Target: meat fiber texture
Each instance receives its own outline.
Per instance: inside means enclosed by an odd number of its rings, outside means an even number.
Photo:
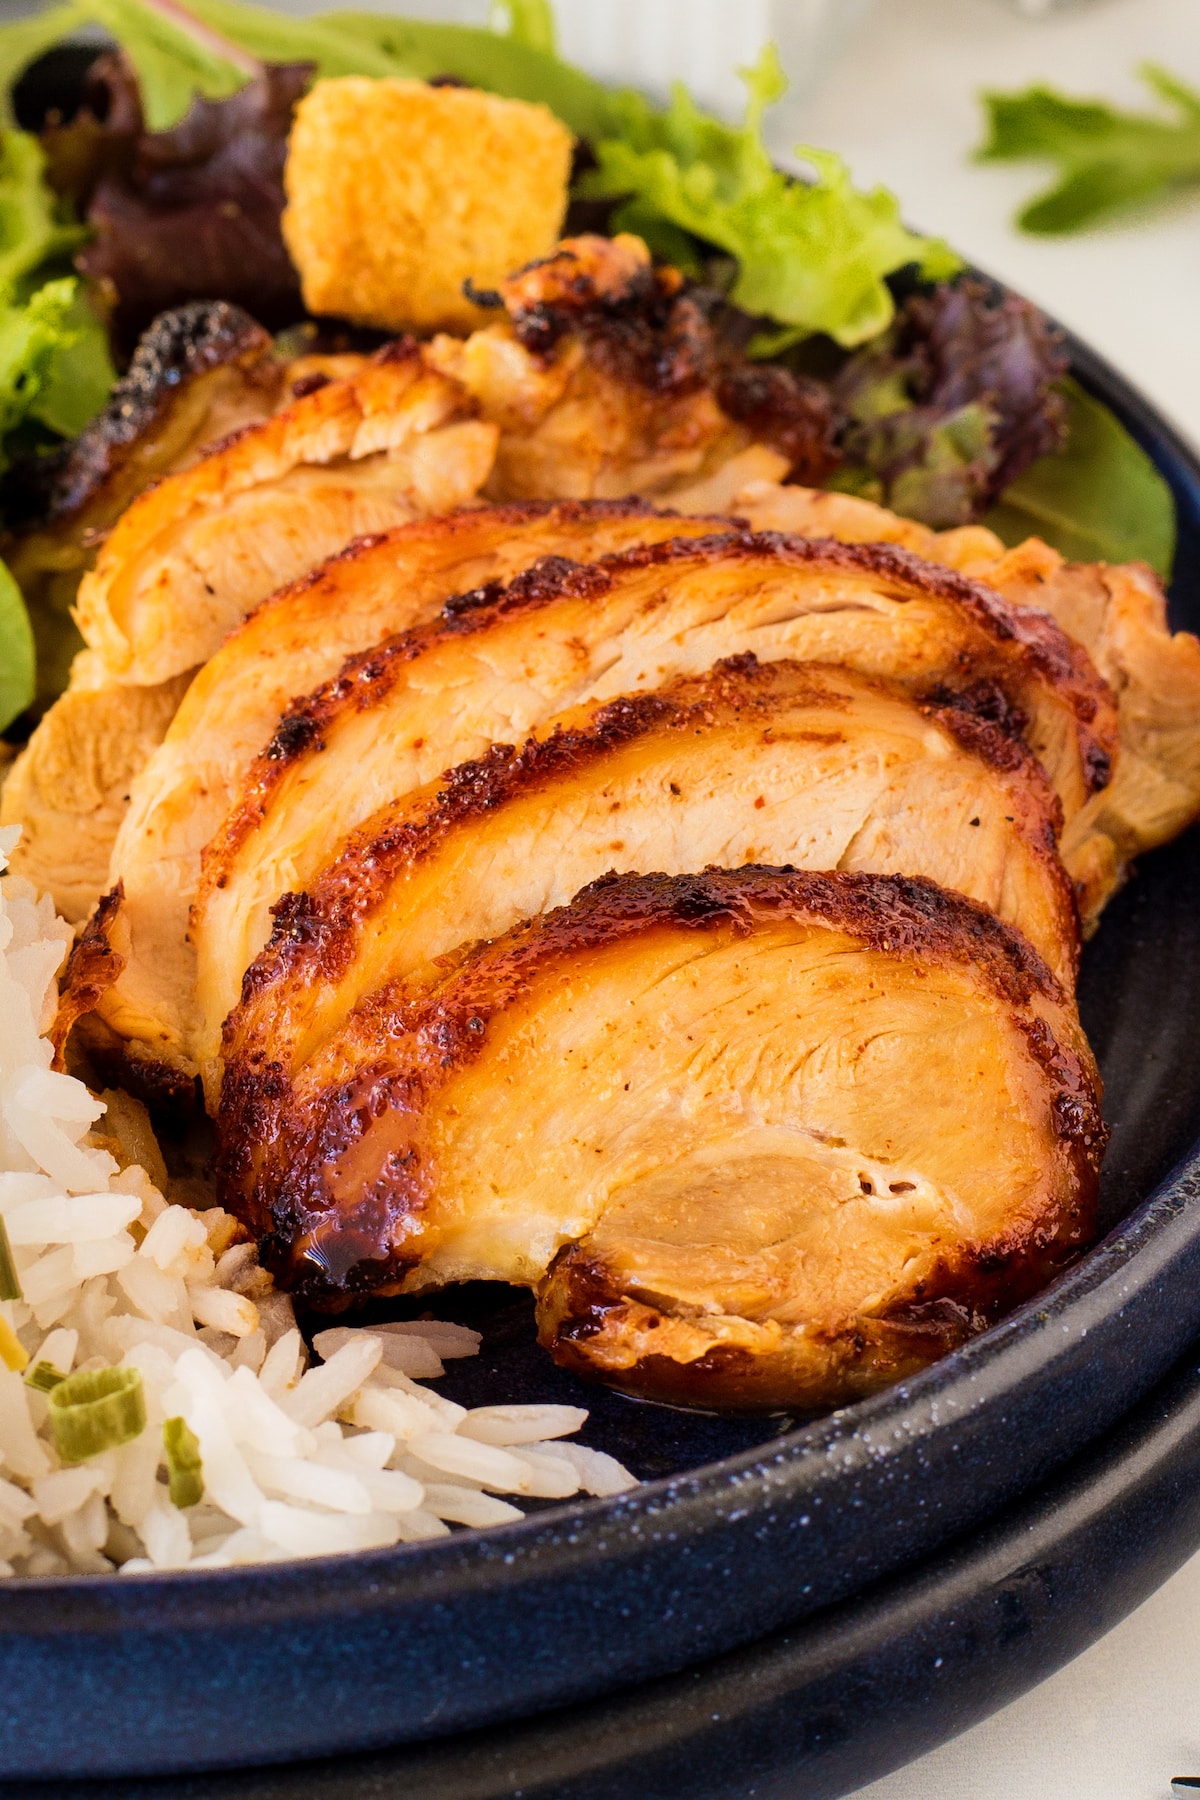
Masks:
[[[1042,1282],[1091,1233],[1102,1145],[1098,1077],[1071,999],[1025,942],[982,908],[919,880],[853,873],[805,875],[751,867],[700,876],[607,876],[566,906],[460,955],[415,997],[399,981],[373,991],[290,1080],[253,1058],[230,1073],[221,1107],[220,1190],[268,1241],[287,1280],[318,1298],[369,1287],[420,1292],[459,1279],[499,1279],[538,1287],[543,1341],[568,1365],[658,1398],[738,1405],[833,1405],[918,1368]]]
[[[986,583],[1012,604],[1050,615],[1089,655],[1116,700],[1120,750],[1111,779],[1072,820],[1060,847],[1076,886],[1086,932],[1094,930],[1105,902],[1126,878],[1135,857],[1174,838],[1200,816],[1200,643],[1190,631],[1171,632],[1161,581],[1147,565],[1071,564],[1036,537],[1009,551],[984,527],[968,527],[939,534],[853,497],[755,481],[727,495],[725,503],[760,528],[833,536],[848,542],[889,541],[952,566]]]
[[[627,546],[691,532],[699,536],[722,521],[672,518],[638,503],[566,503],[472,510],[406,526],[359,542],[256,610],[199,672],[161,745],[126,789],[128,810],[113,844],[105,884],[120,884],[123,896],[121,931],[127,968],[105,1002],[105,1017],[146,1056],[195,1072],[186,1035],[193,1027],[195,956],[188,934],[190,908],[196,899],[203,849],[237,799],[240,783],[292,698],[338,672],[344,658],[395,632],[432,618],[449,598],[478,585],[505,581],[548,554],[587,558]]]
[[[251,968],[224,1035],[224,1057],[240,1067],[266,1063],[293,1076],[370,993],[399,983],[410,996],[439,978],[441,959],[472,940],[497,938],[524,919],[551,911],[609,870],[683,872],[755,864],[917,874],[976,899],[1023,932],[1070,991],[1074,983],[1078,937],[1073,897],[1055,850],[1057,805],[1034,760],[1019,742],[968,712],[916,703],[898,687],[818,664],[760,664],[748,655],[650,693],[591,707],[555,720],[518,752],[504,745],[371,817],[306,893],[278,906],[272,942]]]
[[[246,778],[238,803],[205,853],[203,882],[192,915],[201,1032],[194,1049],[202,1066],[217,1056],[220,1025],[237,997],[243,972],[270,935],[270,908],[282,892],[302,889],[330,859],[345,833],[380,807],[496,743],[517,741],[571,706],[657,688],[676,676],[704,672],[723,657],[752,651],[760,660],[828,661],[899,682],[912,693],[947,688],[1006,696],[1070,817],[1104,776],[1112,739],[1106,692],[1085,658],[1048,619],[1020,622],[993,594],[896,551],[738,534],[653,545],[586,566],[546,563],[517,578],[498,599],[487,589],[427,626],[393,639],[347,665],[338,679],[292,708]]]

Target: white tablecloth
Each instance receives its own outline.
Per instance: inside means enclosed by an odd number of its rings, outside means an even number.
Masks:
[[[1108,356],[1193,438],[1200,443],[1200,201],[1179,203],[1153,220],[1060,241],[1023,237],[1010,228],[1011,213],[1038,183],[1036,167],[972,165],[968,153],[980,135],[979,87],[1013,88],[1037,78],[1143,105],[1133,68],[1144,59],[1159,60],[1200,87],[1200,0],[1105,0],[1038,21],[1024,20],[994,0],[879,0],[873,20],[796,123],[796,135],[845,153],[858,181],[884,181],[900,193],[909,220],[944,235],[973,259],[1036,299]],[[1199,1556],[1104,1640],[1025,1697],[933,1754],[864,1790],[856,1800],[1168,1800],[1173,1774],[1200,1774],[1200,1560]]]

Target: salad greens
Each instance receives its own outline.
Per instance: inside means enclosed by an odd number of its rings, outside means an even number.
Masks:
[[[989,137],[977,153],[980,160],[1037,160],[1057,165],[1058,180],[1021,210],[1017,222],[1025,231],[1038,234],[1064,234],[1084,229],[1139,202],[1157,200],[1185,187],[1200,187],[1200,93],[1158,66],[1145,63],[1140,72],[1147,84],[1173,111],[1176,117],[1123,111],[1102,102],[1074,100],[1040,85],[1015,94],[986,93],[983,97],[989,116]]]
[[[171,305],[147,285],[149,267],[167,268],[186,299],[227,278],[220,221],[256,196],[254,254],[248,258],[243,303],[269,314],[265,270],[295,294],[277,223],[291,106],[308,79],[339,76],[455,78],[503,96],[546,103],[585,145],[587,167],[575,190],[581,199],[612,202],[611,228],[631,230],[689,273],[720,285],[753,323],[749,354],[804,360],[811,349],[840,420],[841,484],[937,525],[980,515],[1009,540],[1035,532],[1077,558],[1144,559],[1168,573],[1175,539],[1172,495],[1149,460],[1106,409],[1062,377],[1057,338],[1035,310],[1012,298],[994,305],[977,283],[961,281],[896,305],[889,278],[908,268],[928,283],[944,282],[962,267],[948,246],[908,231],[888,191],[857,192],[839,157],[802,146],[810,179],[793,180],[774,167],[762,141],[762,116],[787,85],[773,48],[743,74],[749,98],[743,123],[733,127],[701,111],[680,86],[665,108],[595,81],[557,56],[552,0],[491,0],[488,28],[437,24],[360,10],[297,18],[250,0],[55,0],[35,16],[0,25],[0,475],[13,456],[75,436],[101,407],[115,379],[104,325],[88,301],[98,282],[116,296],[111,330],[125,332],[122,309]],[[1073,230],[1131,201],[1200,181],[1200,96],[1157,68],[1145,76],[1176,116],[1131,115],[1038,89],[987,97],[991,128],[983,158],[1038,157],[1058,165],[1061,180],[1021,215],[1028,230]],[[89,123],[109,158],[82,199],[83,223],[49,189],[41,143],[13,125],[12,86],[36,59],[83,27],[101,27],[125,54],[104,79],[124,84],[121,135]],[[30,703],[34,646],[19,592],[0,564],[0,729]],[[154,173],[153,192],[130,182],[140,157]],[[197,103],[202,103],[204,154],[196,161]],[[85,290],[72,273],[75,260],[95,281]]]
[[[701,112],[680,88],[664,113],[633,92],[613,92],[564,63],[554,55],[553,13],[546,0],[500,0],[492,16],[503,32],[353,12],[298,19],[240,0],[162,0],[67,0],[34,22],[57,21],[54,34],[29,32],[29,20],[0,29],[0,82],[11,82],[36,54],[84,21],[104,26],[125,50],[137,70],[146,122],[153,132],[177,125],[194,97],[225,98],[252,80],[259,60],[311,64],[317,75],[454,76],[507,96],[546,102],[592,148],[598,165],[580,186],[584,194],[625,200],[621,223],[695,266],[693,240],[737,259],[734,303],[783,327],[759,345],[765,353],[821,330],[845,345],[859,344],[887,326],[895,309],[884,277],[912,264],[928,279],[943,279],[962,266],[945,245],[915,236],[902,226],[896,199],[884,190],[858,194],[840,160],[823,152],[803,151],[817,178],[808,185],[775,170],[760,137],[762,113],[786,88],[776,53],[770,50],[746,76],[750,100],[744,125],[735,129]]]
[[[594,145],[598,167],[584,176],[579,187],[584,196],[625,200],[613,219],[614,228],[636,231],[665,256],[687,255],[687,234],[728,253],[738,266],[729,298],[746,312],[776,321],[784,330],[761,334],[755,346],[759,354],[774,354],[814,332],[822,331],[847,348],[861,344],[888,327],[895,307],[884,277],[912,264],[926,280],[943,280],[961,269],[961,260],[941,242],[916,237],[903,226],[896,197],[883,189],[857,193],[840,157],[805,146],[797,150],[816,174],[810,183],[794,181],[775,168],[762,141],[763,111],[783,94],[787,83],[772,45],[753,69],[741,71],[750,95],[743,126],[734,130],[701,112],[679,84],[666,111],[658,112],[636,93],[615,96],[618,133]]]
[[[1177,539],[1173,495],[1151,460],[1106,407],[1068,378],[1060,385],[1069,410],[1066,454],[1042,457],[1012,483],[984,521],[1009,545],[1036,533],[1072,560],[1145,561],[1166,579],[1171,573]]]
[[[36,137],[16,130],[0,130],[0,475],[7,468],[15,451],[53,438],[76,436],[103,405],[115,378],[104,328],[69,271],[71,254],[85,241],[88,232],[72,221],[45,184],[45,158]],[[21,595],[7,569],[0,563],[0,730],[29,705],[34,693],[34,643]]]

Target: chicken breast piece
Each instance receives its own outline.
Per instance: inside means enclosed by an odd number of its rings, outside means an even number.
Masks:
[[[230,631],[267,595],[306,572],[358,535],[387,528],[420,514],[446,511],[472,497],[487,478],[495,451],[496,429],[475,419],[460,387],[429,370],[416,344],[404,341],[386,348],[355,376],[324,383],[265,422],[237,434],[136,500],[119,519],[93,569],[80,584],[76,611],[80,629],[115,681],[151,685],[207,660]]]
[[[1077,815],[1060,848],[1076,886],[1086,930],[1094,929],[1105,902],[1123,881],[1134,857],[1170,840],[1200,816],[1200,642],[1188,631],[1171,634],[1161,582],[1146,565],[1072,564],[1036,537],[1009,551],[983,526],[938,533],[857,498],[757,480],[736,489],[731,468],[722,503],[748,518],[756,529],[784,529],[848,541],[891,541],[988,583],[1011,603],[1048,612],[1071,637],[1084,646],[1116,697],[1120,750],[1112,782]],[[680,494],[672,502],[686,509],[691,496]]]
[[[754,444],[774,455],[764,472],[817,481],[835,463],[833,413],[826,390],[783,369],[748,364],[719,345],[700,299],[686,291],[678,269],[653,266],[646,244],[628,233],[609,238],[587,234],[562,241],[553,254],[520,269],[493,292],[473,295],[503,315],[466,339],[438,336],[428,348],[430,362],[464,387],[501,434],[488,490],[493,499],[670,494],[673,487],[700,482]],[[695,510],[711,511],[721,499],[697,496]],[[758,458],[741,477],[764,473]]]
[[[1110,786],[1086,805],[1063,838],[1063,855],[1078,887],[1085,930],[1093,930],[1105,902],[1126,877],[1133,858],[1172,839],[1200,816],[1200,642],[1191,632],[1170,632],[1165,595],[1157,577],[1146,565],[1072,565],[1039,540],[1032,539],[1006,554],[985,577],[1015,603],[1031,605],[1051,615],[1071,636],[1084,645],[1116,696],[1121,751]]]
[[[751,651],[761,660],[829,661],[897,681],[915,694],[975,690],[980,704],[1014,708],[1028,723],[1024,732],[1070,816],[1107,776],[1111,702],[1089,662],[1049,620],[1015,612],[988,591],[894,549],[734,533],[706,539],[665,543],[586,566],[549,562],[516,579],[498,599],[490,589],[453,605],[437,623],[393,639],[347,664],[339,677],[285,715],[271,744],[248,774],[240,800],[209,847],[192,922],[201,1035],[193,1044],[201,1065],[217,1053],[220,1024],[236,1000],[242,973],[270,935],[270,906],[283,892],[304,888],[331,858],[343,836],[377,809],[497,742],[516,742],[569,706],[659,687],[676,676],[703,672],[725,656]],[[122,1037],[147,1036],[143,1022],[106,1014]]]
[[[23,833],[9,858],[10,869],[53,897],[56,910],[72,924],[87,918],[106,887],[113,840],[127,805],[133,778],[161,740],[191,679],[188,673],[156,686],[81,685],[62,696],[43,718],[0,789],[0,825],[20,824]]]
[[[309,1298],[328,1303],[373,1290],[419,1292],[468,1278],[538,1285],[542,1339],[562,1361],[645,1394],[722,1405],[831,1405],[920,1366],[1033,1288],[1091,1234],[1102,1144],[1098,1076],[1070,1000],[1024,941],[983,909],[919,880],[861,874],[800,874],[754,867],[698,876],[608,876],[561,909],[465,953],[433,989],[410,1000],[399,985],[374,992],[289,1083],[263,1065],[231,1064],[220,1110],[219,1193],[265,1242],[277,1273]]]
[[[760,663],[745,655],[706,674],[560,718],[517,752],[504,745],[370,818],[310,889],[277,905],[273,940],[251,967],[224,1035],[225,1058],[244,1063],[257,1054],[287,1074],[306,1061],[366,995],[386,984],[436,981],[436,959],[566,903],[582,888],[608,871],[683,873],[755,863],[923,875],[970,896],[1022,930],[1069,991],[1074,985],[1079,933],[1071,888],[1055,852],[1058,803],[1028,751],[994,724],[954,707],[922,706],[896,687],[820,664]]]
[[[539,503],[468,510],[408,525],[356,544],[264,603],[234,632],[198,674],[163,741],[129,785],[130,806],[114,839],[102,886],[121,884],[127,967],[107,1006],[148,1022],[133,1034],[153,1059],[166,1059],[193,1075],[177,1022],[191,1011],[196,959],[187,938],[188,915],[199,884],[201,851],[220,826],[256,753],[264,748],[289,700],[336,673],[346,656],[434,615],[450,596],[489,581],[503,582],[548,554],[588,557],[689,532],[700,535],[723,525],[720,520],[680,520],[637,501]]]
[[[70,660],[80,646],[68,619],[82,572],[94,563],[98,543],[131,500],[153,481],[196,460],[206,443],[271,415],[288,385],[288,363],[274,355],[271,337],[241,309],[221,301],[199,301],[161,315],[141,338],[129,367],[97,418],[58,455],[38,458],[9,478],[8,519],[13,528],[0,547],[29,605],[38,647],[39,702],[44,705],[65,687]]]

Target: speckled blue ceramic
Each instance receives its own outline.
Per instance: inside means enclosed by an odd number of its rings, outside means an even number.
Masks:
[[[1033,1486],[1102,1433],[1160,1380],[1200,1329],[1200,1080],[1194,1023],[1200,1018],[1200,833],[1145,860],[1084,956],[1081,1009],[1105,1076],[1113,1136],[1102,1189],[1107,1239],[1036,1302],[915,1381],[816,1423],[728,1421],[681,1414],[582,1389],[531,1351],[522,1307],[499,1295],[485,1357],[455,1373],[472,1398],[580,1396],[595,1408],[588,1441],[617,1450],[648,1482],[621,1500],[556,1507],[507,1528],[383,1552],[247,1571],[0,1584],[0,1775],[97,1775],[277,1761],[445,1735],[592,1696],[677,1669],[797,1621],[920,1559]],[[1200,466],[1176,437],[1103,363],[1076,345],[1075,370],[1150,450],[1177,493],[1181,530],[1173,623],[1200,626]]]

